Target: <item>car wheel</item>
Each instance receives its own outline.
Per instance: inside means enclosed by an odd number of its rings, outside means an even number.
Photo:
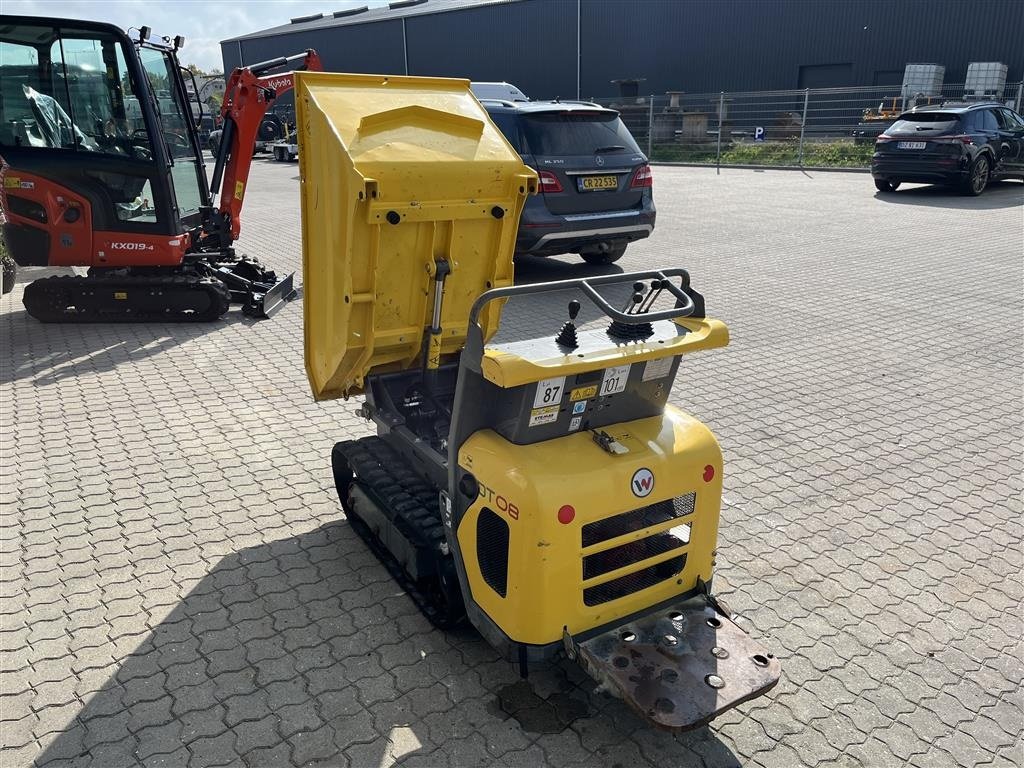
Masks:
[[[609,250],[605,251],[598,250],[583,252],[579,254],[588,264],[597,265],[609,265],[617,261],[625,254],[627,244],[612,245]]]
[[[893,192],[897,190],[900,185],[900,181],[892,181],[880,179],[875,179],[874,182],[877,190],[884,193]]]
[[[962,189],[963,193],[970,196],[978,196],[984,191],[989,182],[991,170],[988,159],[984,156],[979,156],[973,162],[970,167],[967,179]]]

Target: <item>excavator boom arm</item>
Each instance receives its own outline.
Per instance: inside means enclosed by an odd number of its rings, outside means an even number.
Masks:
[[[229,78],[222,107],[223,131],[211,182],[211,193],[220,193],[218,208],[221,220],[229,225],[230,241],[237,240],[240,230],[240,215],[258,131],[263,118],[278,96],[294,88],[294,71],[277,74],[266,74],[272,70],[298,63],[297,70],[322,71],[322,64],[316,51],[309,49],[303,53],[275,59],[249,66],[236,68]]]

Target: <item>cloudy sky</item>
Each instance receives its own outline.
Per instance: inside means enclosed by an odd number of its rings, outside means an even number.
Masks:
[[[123,28],[150,26],[155,34],[184,35],[187,43],[179,55],[184,64],[192,63],[206,70],[223,68],[219,44],[220,40],[289,22],[290,18],[320,12],[326,13],[360,5],[379,6],[387,0],[102,0],[0,0],[0,9],[5,14],[34,15],[86,19],[113,23]]]

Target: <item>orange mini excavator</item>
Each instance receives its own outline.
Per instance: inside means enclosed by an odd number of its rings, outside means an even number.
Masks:
[[[246,314],[267,318],[295,294],[292,274],[280,279],[259,261],[234,253],[252,154],[260,124],[276,97],[294,86],[290,68],[321,70],[320,60],[313,50],[236,69],[229,77],[222,108],[223,134],[209,183],[198,132],[203,109],[193,73],[180,65],[177,53],[185,41],[180,37],[155,37],[146,26],[130,35],[110,24],[36,17],[0,16],[0,157],[2,161],[4,240],[18,265],[88,267],[88,275],[43,277],[26,286],[23,302],[30,315],[44,322],[209,321],[223,316],[230,303],[241,303]]]

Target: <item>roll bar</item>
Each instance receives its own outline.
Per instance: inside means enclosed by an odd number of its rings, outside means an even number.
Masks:
[[[489,303],[503,298],[576,289],[580,291],[604,314],[615,322],[631,325],[695,316],[702,317],[704,312],[703,298],[690,288],[690,277],[688,271],[682,268],[641,271],[594,277],[572,279],[535,284],[492,289],[482,294],[471,307],[466,345],[463,356],[475,369],[483,352],[483,333],[479,321],[479,315]],[[630,314],[616,309],[596,290],[595,286],[634,282],[656,278],[676,299],[676,307],[643,314]],[[678,278],[677,286],[670,278]]]

